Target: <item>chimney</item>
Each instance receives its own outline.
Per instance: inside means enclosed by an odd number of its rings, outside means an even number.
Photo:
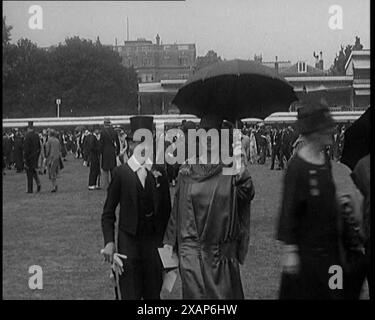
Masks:
[[[160,43],[160,38],[159,34],[157,34],[156,39],[156,45],[158,45],[159,47]]]
[[[322,54],[322,51],[320,51],[320,56],[319,65],[319,69],[324,70],[324,66]]]
[[[319,70],[319,55],[315,53],[315,52],[314,50],[313,55],[315,59],[315,68],[318,68]]]

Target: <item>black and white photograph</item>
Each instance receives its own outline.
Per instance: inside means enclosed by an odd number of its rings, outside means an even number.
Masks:
[[[375,298],[371,235],[370,122],[371,101],[370,0],[223,0],[141,1],[3,1],[2,156],[2,237],[2,300],[138,300],[135,317],[173,318],[180,315],[239,316],[239,300],[371,300]]]

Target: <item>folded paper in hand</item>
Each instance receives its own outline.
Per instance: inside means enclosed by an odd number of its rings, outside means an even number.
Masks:
[[[178,259],[178,258],[175,252],[174,251],[171,257],[170,253],[171,252],[164,248],[158,248],[159,253],[163,266],[164,269],[172,269],[177,268],[179,264]]]

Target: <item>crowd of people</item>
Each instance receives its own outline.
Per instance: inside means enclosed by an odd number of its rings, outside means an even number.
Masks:
[[[60,152],[60,170],[64,167],[63,163],[68,153],[73,154],[75,158],[83,160],[83,165],[90,167],[89,182],[89,191],[108,187],[111,173],[115,167],[126,162],[129,157],[129,131],[120,126],[112,127],[108,118],[102,126],[92,126],[86,129],[82,127],[75,130],[65,130],[45,129],[39,130],[38,134],[40,143],[40,150],[37,163],[35,166],[39,175],[47,174],[47,164],[46,145],[51,132],[58,139]],[[251,125],[241,123],[242,140],[249,164],[256,164],[265,165],[268,157],[271,163],[270,169],[274,171],[276,162],[276,170],[283,170],[291,157],[301,147],[303,140],[293,125],[279,124],[266,125],[262,123]],[[24,144],[27,130],[15,128],[3,131],[3,174],[7,174],[5,169],[15,169],[17,173],[25,172]],[[336,125],[333,135],[332,143],[327,149],[330,158],[339,161],[342,150],[346,125]],[[173,165],[166,164],[166,171],[170,185],[175,186],[178,172],[179,164]],[[179,128],[184,130],[199,128],[196,124],[190,121],[183,121]],[[177,144],[177,137],[166,138],[165,147]]]
[[[241,141],[241,170],[235,175],[223,175],[225,166],[216,152],[222,147],[220,143],[214,142],[200,146],[207,155],[208,162],[204,164],[185,158],[185,162],[172,170],[142,161],[133,154],[125,165],[118,168],[109,187],[102,215],[102,227],[105,248],[101,249],[106,261],[111,262],[114,272],[118,271],[118,297],[125,299],[159,299],[164,276],[172,271],[164,269],[157,254],[157,248],[163,247],[170,257],[177,255],[184,299],[244,299],[239,265],[244,264],[249,244],[250,204],[256,192],[251,178],[251,165],[257,164],[264,165],[266,156],[271,157],[271,170],[278,159],[280,169],[286,169],[277,229],[277,238],[283,245],[281,285],[279,295],[280,299],[358,299],[366,276],[371,298],[374,288],[372,272],[370,268],[369,229],[369,201],[362,202],[358,188],[363,191],[362,197],[369,198],[369,180],[363,177],[370,163],[362,160],[362,168],[352,171],[338,161],[342,149],[343,127],[336,126],[326,107],[319,105],[307,105],[298,112],[297,128],[287,126],[280,128],[261,125],[242,128]],[[221,118],[208,117],[201,120],[199,127],[207,130],[225,128]],[[330,281],[332,267],[342,267],[342,280]],[[168,180],[176,185],[172,207],[169,206]],[[120,204],[118,235],[115,239],[115,209]],[[187,128],[196,128],[194,123],[184,122],[180,127],[185,135]],[[170,144],[179,144],[179,139],[171,139]],[[141,141],[132,141],[133,147],[139,145]],[[240,147],[233,145],[233,154]],[[146,127],[152,128],[149,121]]]
[[[37,187],[37,193],[41,188],[40,181],[38,175],[48,174],[52,184],[52,193],[57,191],[56,179],[60,170],[64,168],[64,163],[68,154],[72,154],[77,159],[82,159],[82,165],[90,167],[89,180],[89,190],[100,189],[101,168],[103,177],[115,167],[123,163],[127,160],[127,146],[125,130],[118,128],[117,132],[106,125],[102,129],[98,126],[88,129],[83,128],[76,130],[58,130],[51,128],[39,130],[35,129],[32,122],[26,129],[12,129],[3,131],[3,175],[7,175],[5,171],[15,169],[17,173],[27,172],[27,192],[32,194],[33,190],[32,178],[35,180]],[[104,187],[108,187],[109,181],[104,179]],[[114,143],[114,149],[110,148]]]
[[[369,278],[370,294],[373,294],[373,279],[369,268],[369,201],[363,206],[365,227],[359,225],[358,200],[354,190],[360,189],[365,198],[369,200],[369,182],[365,179],[369,164],[354,170],[350,179],[351,171],[341,171],[341,178],[346,177],[344,189],[337,181],[337,165],[343,146],[345,126],[335,124],[326,109],[312,105],[299,109],[297,125],[256,125],[236,124],[241,130],[240,145],[232,145],[233,154],[241,150],[241,171],[235,175],[222,175],[224,166],[220,159],[215,159],[214,150],[221,148],[220,144],[199,145],[208,154],[208,164],[192,163],[185,155],[184,164],[156,164],[155,159],[139,160],[132,151],[143,141],[135,139],[134,133],[137,128],[147,128],[155,134],[152,117],[132,117],[130,131],[111,125],[110,119],[105,119],[104,125],[71,131],[44,129],[38,133],[30,122],[26,131],[16,129],[3,133],[3,174],[14,167],[17,173],[26,171],[28,193],[33,193],[33,179],[37,186],[37,192],[42,191],[38,174],[48,174],[52,185],[51,192],[58,192],[57,179],[69,152],[89,167],[88,190],[106,189],[107,195],[102,214],[102,229],[104,237],[103,255],[112,265],[112,270],[119,270],[118,291],[122,299],[159,299],[165,271],[156,249],[162,247],[172,254],[174,250],[178,256],[183,298],[191,299],[244,299],[239,265],[244,263],[249,244],[250,204],[256,192],[250,174],[252,165],[265,165],[270,157],[270,169],[286,169],[276,238],[284,244],[282,261],[283,271],[279,298],[292,299],[358,299],[365,276]],[[327,284],[329,277],[328,268],[333,265],[345,266],[345,292],[331,290]],[[206,130],[225,128],[222,119],[202,118],[200,125],[185,120],[179,127],[186,138],[188,129],[202,128]],[[169,146],[176,147],[180,142],[179,135],[169,137],[165,131],[165,151]],[[120,204],[118,232],[115,232],[116,208]],[[170,198],[170,186],[175,187],[174,202]],[[119,261],[120,269],[116,268],[115,261]],[[225,125],[234,129],[234,124]],[[122,271],[126,263],[126,272]]]

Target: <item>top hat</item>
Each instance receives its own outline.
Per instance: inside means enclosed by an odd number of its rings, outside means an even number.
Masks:
[[[29,128],[33,128],[33,121],[28,121],[28,126]]]
[[[131,132],[128,136],[129,139],[133,139],[133,136],[135,132],[139,129],[144,129],[148,130],[152,132],[153,130],[153,117],[151,116],[135,116],[130,118],[130,124]]]
[[[310,134],[316,132],[324,131],[328,129],[334,129],[335,125],[334,121],[330,113],[329,108],[325,104],[316,102],[314,103],[309,102],[302,104],[304,105],[297,110],[297,127],[300,134],[305,135]]]

